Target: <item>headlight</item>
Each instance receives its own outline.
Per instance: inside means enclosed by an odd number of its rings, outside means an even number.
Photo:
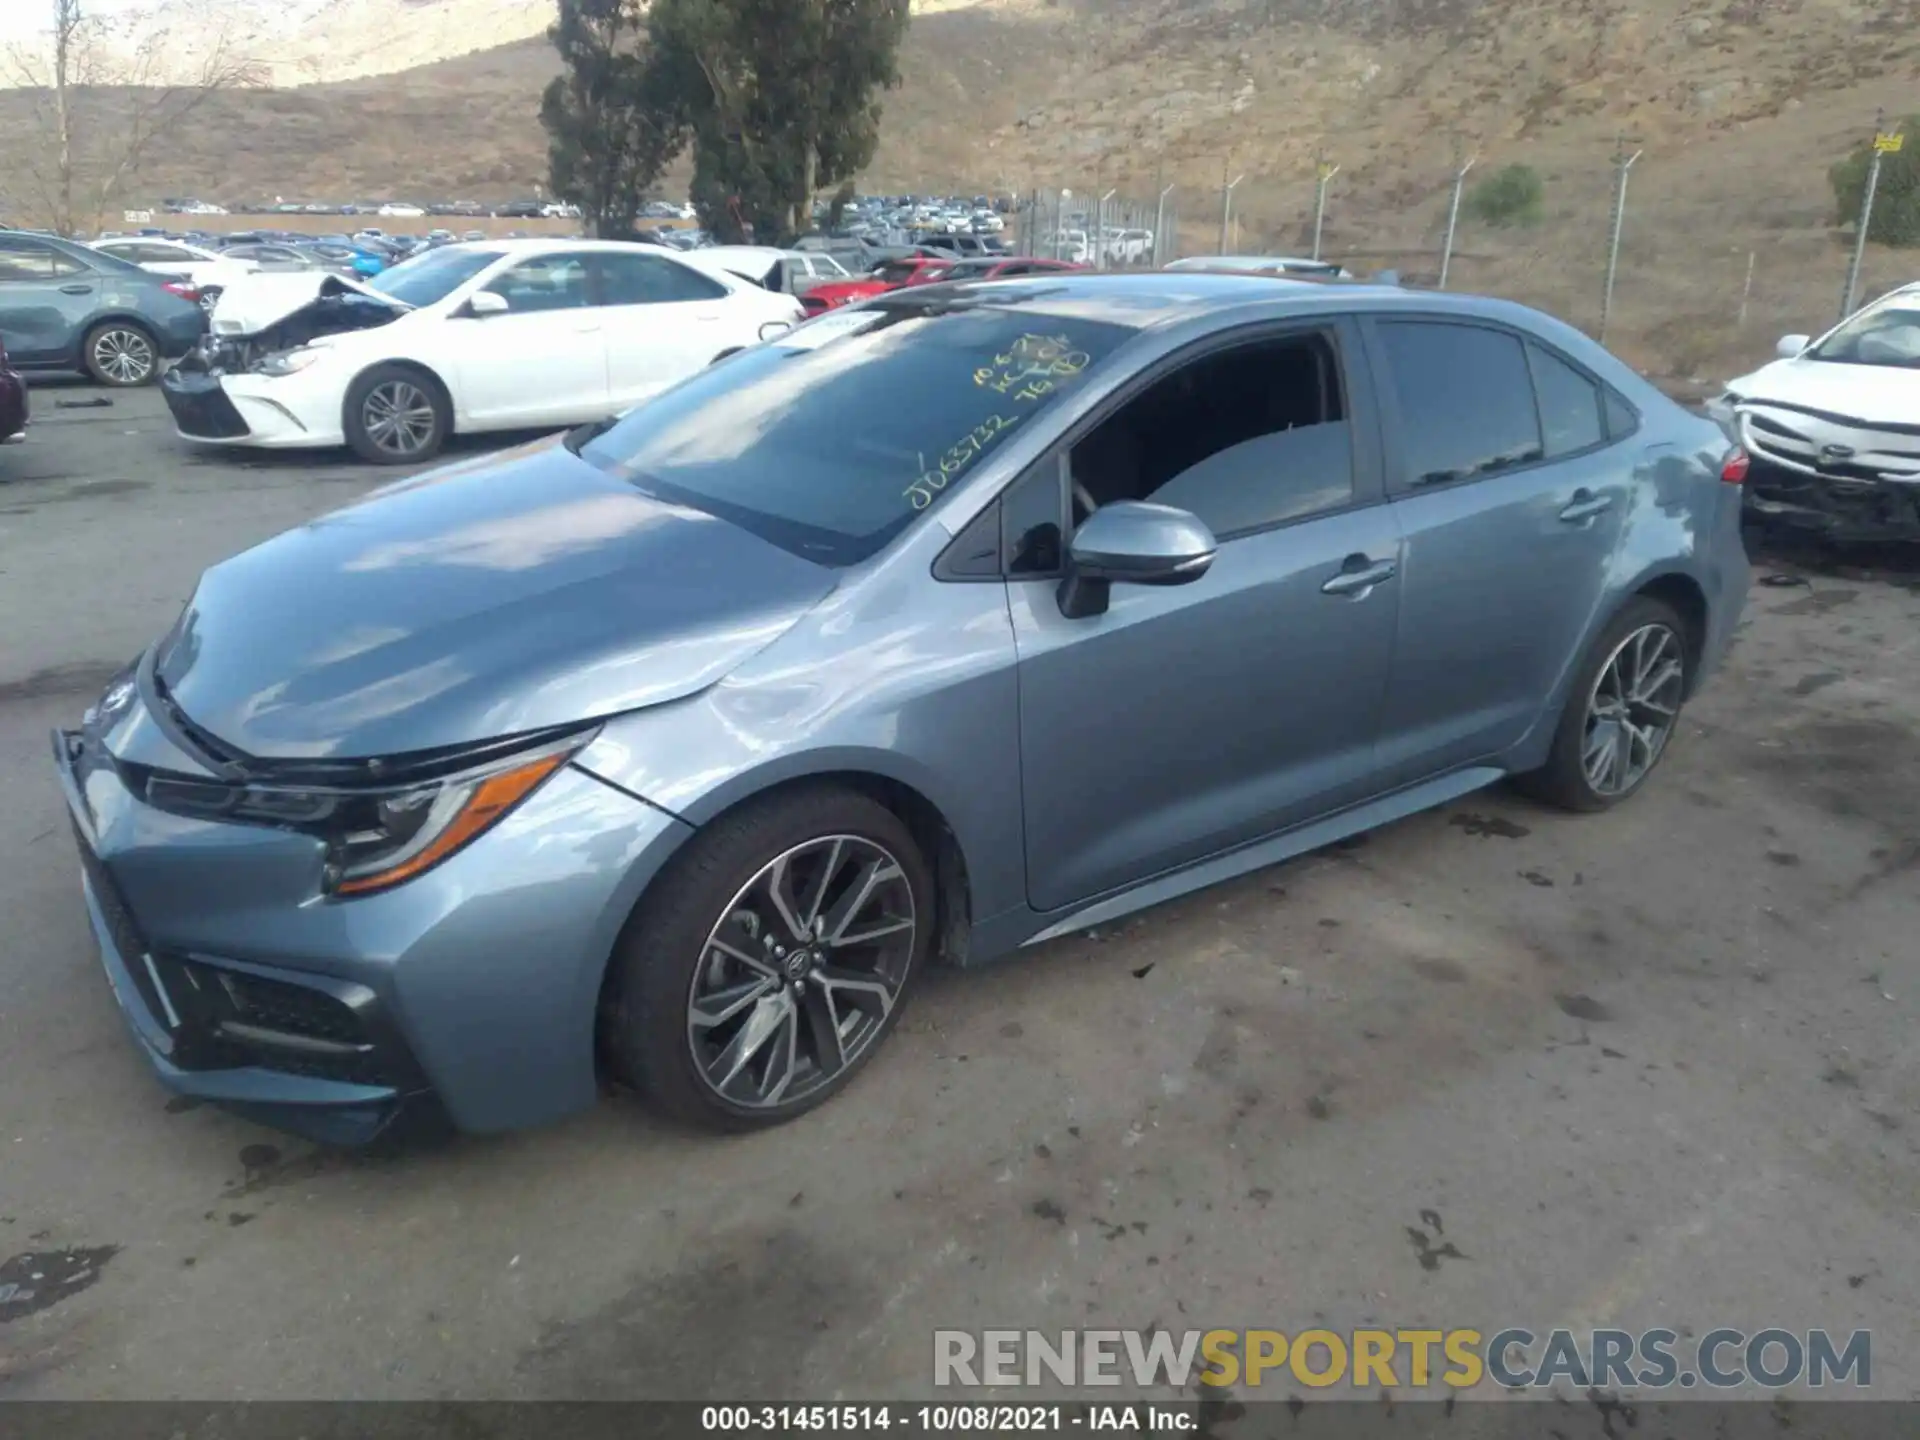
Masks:
[[[287,376],[308,368],[324,357],[324,351],[316,348],[303,347],[298,349],[268,356],[259,361],[254,368],[258,373],[270,376]]]
[[[314,836],[326,842],[323,888],[333,896],[352,897],[386,890],[418,876],[447,859],[488,830],[532,794],[598,732],[593,728],[436,778],[382,787],[325,788],[259,783],[228,785],[147,772],[144,797],[157,808],[224,821],[274,826]]]

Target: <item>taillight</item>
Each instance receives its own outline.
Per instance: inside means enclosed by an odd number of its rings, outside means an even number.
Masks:
[[[197,302],[200,297],[199,289],[190,283],[182,281],[173,281],[162,284],[165,290],[189,301]]]
[[[1725,456],[1719,478],[1725,483],[1737,485],[1746,481],[1750,467],[1750,457],[1743,447],[1734,447]]]

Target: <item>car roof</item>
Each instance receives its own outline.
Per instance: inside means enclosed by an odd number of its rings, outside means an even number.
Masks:
[[[523,237],[468,241],[464,240],[438,245],[423,253],[441,254],[464,251],[491,251],[519,258],[533,257],[545,253],[625,253],[638,252],[672,258],[682,258],[683,253],[664,246],[635,241],[572,239],[561,237]]]
[[[867,303],[878,305],[936,307],[965,297],[984,307],[1021,309],[1032,313],[1112,323],[1139,330],[1159,329],[1257,305],[1266,315],[1282,309],[1310,316],[1315,312],[1396,309],[1504,320],[1538,330],[1563,328],[1549,317],[1514,302],[1456,292],[1418,291],[1383,283],[1199,270],[1122,273],[1070,270],[1038,276],[974,281],[965,278],[891,291]]]

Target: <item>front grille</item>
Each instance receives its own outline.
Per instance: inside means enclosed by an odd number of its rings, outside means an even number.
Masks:
[[[250,434],[248,425],[224,390],[218,378],[202,373],[183,373],[177,370],[168,374],[162,385],[163,394],[179,430],[186,435],[209,439],[236,439]]]
[[[406,1069],[393,1043],[380,1043],[355,1007],[327,990],[193,957],[166,956],[155,962],[182,1015],[182,1030],[195,1038],[193,1069],[251,1066],[319,1078],[370,1085],[399,1085]]]

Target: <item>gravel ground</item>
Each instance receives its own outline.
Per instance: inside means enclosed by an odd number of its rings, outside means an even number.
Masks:
[[[169,1103],[125,1038],[91,945],[45,736],[172,618],[202,566],[392,478],[339,460],[205,455],[174,439],[157,396],[42,385],[30,443],[0,453],[0,777],[13,801],[0,840],[0,1283],[72,1263],[50,1304],[0,1303],[0,1397],[900,1397],[929,1393],[934,1327],[1532,1325],[1871,1327],[1878,1396],[1920,1393],[1912,1281],[1919,1272],[1920,1004],[1920,589],[1909,572],[1762,563],[1743,638],[1645,795],[1602,818],[1548,814],[1501,789],[984,972],[932,974],[888,1048],[847,1096],[796,1126],[730,1141],[672,1133],[619,1096],[552,1130],[376,1157],[320,1150],[208,1109]]]

